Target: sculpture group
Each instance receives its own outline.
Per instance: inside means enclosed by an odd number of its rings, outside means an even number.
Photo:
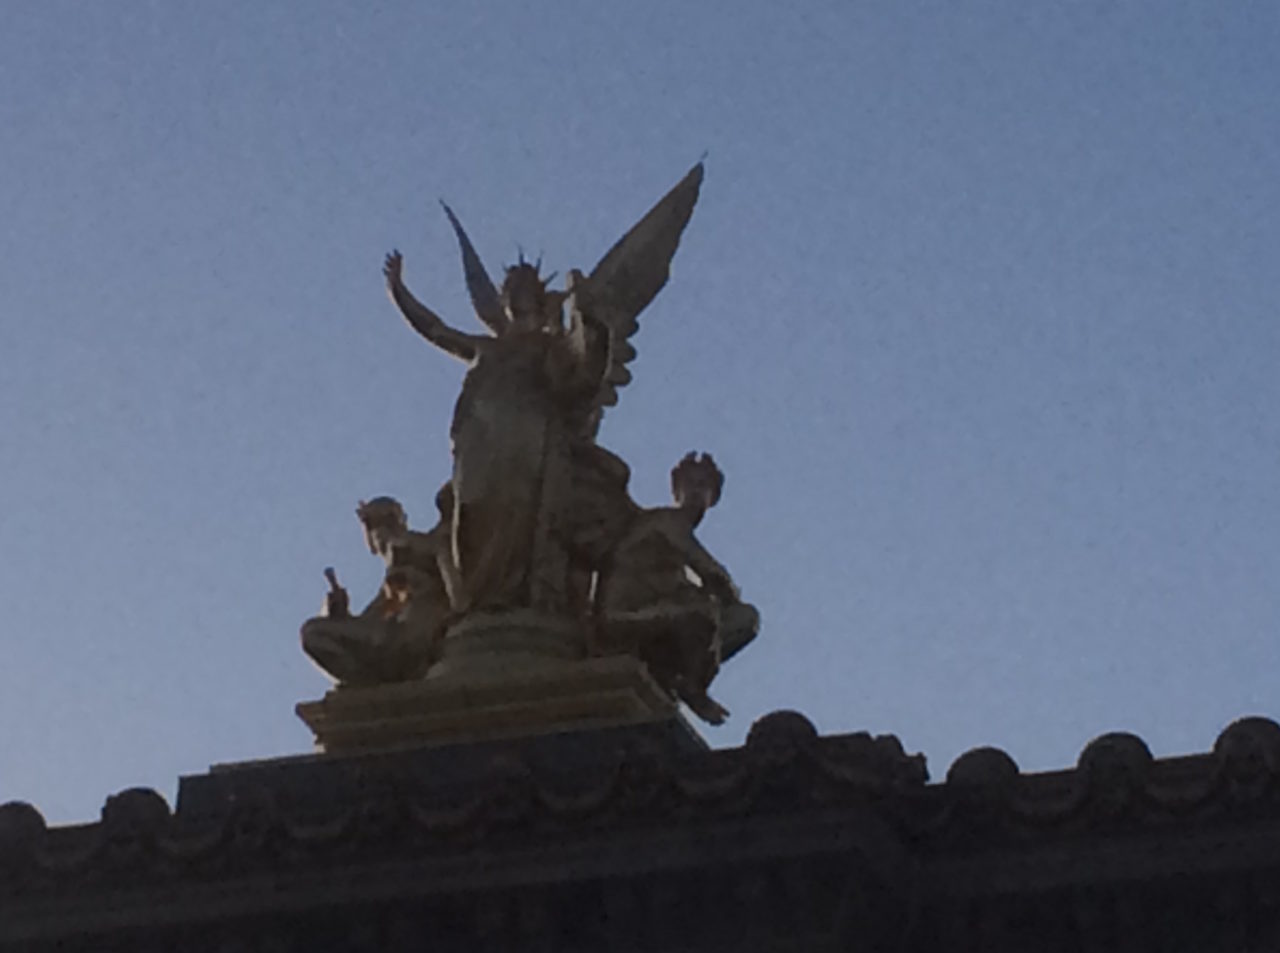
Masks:
[[[667,281],[672,259],[696,201],[704,172],[700,163],[609,251],[588,276],[571,269],[564,290],[551,290],[538,265],[519,260],[495,287],[455,214],[444,206],[460,245],[469,295],[487,334],[467,334],[448,325],[405,288],[400,253],[388,254],[383,270],[391,298],[414,331],[469,366],[451,421],[452,475],[437,495],[438,522],[428,532],[411,531],[402,506],[387,496],[361,503],[357,511],[370,549],[387,563],[384,585],[362,613],[351,615],[346,592],[328,569],[330,589],[322,615],[303,624],[302,643],[310,657],[342,684],[371,685],[433,677],[463,632],[558,633],[560,648],[569,658],[626,653],[641,660],[659,685],[708,722],[720,723],[728,713],[706,692],[721,663],[755,638],[759,615],[741,599],[726,569],[701,546],[693,532],[704,514],[718,499],[724,478],[709,455],[690,453],[672,470],[673,505],[646,509],[630,498],[627,463],[595,442],[602,414],[629,380],[637,318]],[[491,643],[510,649],[511,639]]]

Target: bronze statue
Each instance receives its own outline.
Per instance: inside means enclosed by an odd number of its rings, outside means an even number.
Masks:
[[[601,650],[639,655],[662,685],[670,689],[702,718],[718,725],[729,713],[707,695],[707,689],[719,668],[727,641],[732,655],[755,636],[759,618],[754,608],[743,603],[727,571],[696,539],[694,532],[706,511],[719,500],[724,477],[709,454],[688,453],[670,473],[674,506],[641,510],[613,551],[599,581],[597,609]]]
[[[571,611],[570,554],[564,540],[575,468],[598,469],[599,456],[590,450],[603,408],[616,402],[616,389],[631,378],[626,366],[636,353],[626,341],[637,330],[636,318],[668,279],[670,261],[696,200],[703,173],[700,164],[606,255],[588,277],[572,271],[566,292],[549,291],[536,266],[521,262],[507,270],[500,292],[494,287],[458,219],[445,207],[462,249],[465,276],[477,315],[493,334],[475,335],[455,330],[413,296],[403,284],[399,252],[389,255],[384,268],[391,297],[412,327],[437,347],[470,364],[452,420],[454,510],[453,552],[461,582],[460,609],[530,608],[554,612]],[[570,299],[570,325],[564,323],[563,304]]]
[[[321,615],[307,621],[300,632],[304,651],[325,671],[344,684],[375,684],[413,679],[424,675],[435,657],[444,626],[451,613],[451,591],[456,583],[449,551],[448,517],[451,506],[451,489],[447,484],[437,497],[442,519],[429,533],[409,530],[402,506],[392,497],[380,497],[359,504],[357,511],[370,552],[383,558],[387,568],[383,584],[374,598],[358,616],[350,616],[348,592],[340,586],[332,567],[324,572],[330,586]]]
[[[369,548],[388,563],[383,589],[360,616],[350,618],[345,594],[330,571],[326,613],[303,626],[306,651],[340,682],[364,684],[417,678],[476,664],[476,659],[583,659],[592,654],[626,653],[642,661],[660,687],[715,724],[728,714],[706,692],[721,663],[754,637],[759,618],[741,599],[728,574],[692,535],[706,509],[717,501],[723,477],[709,456],[689,455],[672,473],[675,506],[644,510],[629,497],[627,463],[595,442],[602,416],[629,380],[639,315],[668,280],[671,261],[696,202],[704,173],[700,162],[587,273],[569,270],[564,290],[554,290],[539,266],[520,259],[495,287],[457,216],[443,206],[460,246],[467,289],[486,333],[470,334],[452,327],[406,289],[400,252],[387,255],[383,270],[390,296],[411,327],[435,346],[468,365],[451,424],[452,474],[438,500],[441,522],[427,534],[410,531],[398,503],[385,497],[360,506]]]

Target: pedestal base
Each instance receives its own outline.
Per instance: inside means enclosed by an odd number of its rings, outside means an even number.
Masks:
[[[526,669],[496,665],[482,670],[460,670],[419,681],[364,688],[336,687],[318,701],[298,703],[296,712],[314,733],[317,746],[326,753],[358,753],[421,745],[485,740],[671,719],[678,716],[676,703],[654,682],[641,662],[627,655],[544,664]]]

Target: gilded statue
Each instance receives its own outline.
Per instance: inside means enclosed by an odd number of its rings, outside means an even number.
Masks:
[[[357,510],[369,551],[385,560],[386,571],[381,589],[361,613],[351,616],[348,595],[331,567],[324,571],[330,587],[320,615],[305,622],[300,633],[304,651],[325,671],[343,684],[367,685],[410,680],[424,675],[436,656],[445,625],[452,612],[452,591],[456,583],[449,548],[448,516],[451,508],[452,488],[447,485],[436,497],[442,520],[429,532],[410,531],[402,505],[390,496],[359,503]]]
[[[654,677],[706,721],[719,725],[729,713],[706,693],[723,659],[739,650],[757,634],[758,613],[743,601],[727,570],[704,548],[693,533],[708,509],[718,503],[725,478],[710,455],[690,453],[670,472],[674,506],[640,510],[612,552],[599,580],[597,603],[599,645],[606,651],[632,653],[645,661]]]
[[[411,531],[399,503],[382,497],[358,508],[370,550],[384,559],[387,571],[380,592],[360,615],[351,616],[346,593],[330,569],[326,612],[302,626],[306,653],[341,683],[358,685],[441,677],[440,673],[508,671],[510,666],[623,654],[639,659],[660,688],[709,722],[720,723],[728,713],[707,692],[721,664],[756,636],[758,614],[742,600],[727,571],[699,542],[693,532],[720,494],[724,477],[709,455],[690,454],[672,471],[673,506],[644,508],[631,499],[628,464],[596,442],[602,416],[629,380],[639,316],[669,279],[670,265],[699,194],[704,171],[700,162],[586,273],[571,268],[561,290],[521,255],[495,286],[456,214],[443,206],[461,251],[465,282],[483,333],[469,333],[453,327],[407,289],[399,251],[386,255],[383,272],[390,297],[413,331],[467,367],[450,426],[452,470],[437,499],[440,521],[426,533]]]
[[[627,365],[636,355],[628,340],[638,328],[637,317],[668,280],[670,262],[695,203],[703,176],[700,163],[604,256],[588,277],[572,271],[565,291],[552,291],[536,266],[522,261],[506,270],[500,290],[495,287],[456,215],[444,206],[461,246],[465,278],[476,313],[490,333],[473,335],[453,328],[410,293],[404,283],[399,252],[388,255],[384,270],[391,298],[413,329],[437,347],[469,365],[451,423],[454,501],[451,545],[460,582],[459,610],[531,608],[556,613],[572,612],[574,598],[582,595],[579,541],[592,527],[574,526],[573,486],[585,484],[617,501],[625,500],[626,470],[613,455],[597,451],[593,443],[603,409],[617,401],[617,389],[631,380]],[[606,503],[596,509],[607,515],[621,504]]]

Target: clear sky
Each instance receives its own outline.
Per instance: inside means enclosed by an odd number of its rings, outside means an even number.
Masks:
[[[1205,749],[1235,716],[1278,713],[1280,581],[1280,4],[1243,0],[699,2],[68,2],[9,4],[0,41],[0,594],[6,662],[0,669],[0,799],[32,800],[53,821],[94,818],[108,793],[141,784],[172,795],[176,778],[219,762],[309,751],[311,738],[291,708],[328,687],[297,646],[298,624],[319,607],[330,563],[362,604],[381,578],[352,510],[358,498],[391,493],[422,523],[448,470],[447,424],[463,370],[412,334],[384,296],[381,257],[399,246],[410,288],[457,324],[471,324],[455,243],[435,199],[448,198],[493,271],[522,245],[555,269],[586,268],[706,151],[707,179],[668,286],[642,320],[634,382],[608,417],[601,441],[631,461],[636,499],[665,503],[668,468],[688,449],[711,450],[727,473],[726,492],[701,534],[763,614],[762,637],[721,675],[714,692],[734,714],[710,741],[734,745],[761,713],[800,708],[824,731],[894,732],[940,776],[964,749],[999,744],[1029,770],[1070,765],[1094,734],[1134,730],[1159,754]]]

